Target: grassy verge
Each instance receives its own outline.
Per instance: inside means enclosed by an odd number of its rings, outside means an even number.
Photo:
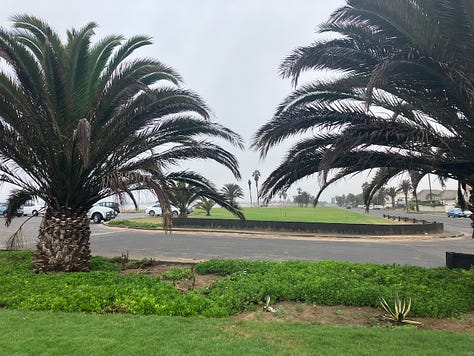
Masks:
[[[29,312],[24,311],[0,310],[0,328],[2,335],[0,346],[2,354],[93,355],[103,354],[124,355],[142,354],[147,355],[287,355],[393,355],[397,354],[418,355],[446,355],[447,350],[454,355],[471,355],[474,348],[474,335],[445,332],[423,331],[408,327],[386,328],[332,327],[294,323],[272,323],[237,321],[225,318],[215,319],[118,315],[95,315],[75,313]]]

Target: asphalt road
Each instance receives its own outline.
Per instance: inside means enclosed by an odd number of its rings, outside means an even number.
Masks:
[[[141,230],[123,229],[91,224],[91,248],[94,255],[119,256],[123,253],[134,259],[147,257],[159,260],[183,260],[188,261],[217,258],[265,259],[278,261],[289,260],[305,260],[309,261],[330,260],[390,264],[394,263],[433,267],[445,265],[445,255],[446,251],[474,253],[474,239],[470,239],[470,227],[467,219],[450,219],[451,232],[465,230],[468,223],[468,236],[452,238],[436,238],[425,240],[376,240],[333,238],[318,238],[303,236],[280,235],[266,236],[237,233],[230,234],[222,233],[200,233],[177,231],[167,234],[160,230]],[[33,248],[41,217],[35,217],[25,224],[22,229],[29,248]],[[0,219],[0,244],[4,244],[12,232],[27,218],[19,218],[7,229]],[[125,213],[119,217],[126,218]]]
[[[398,211],[394,212],[387,210],[371,210],[369,213],[370,215],[379,216],[386,214],[399,216],[419,219],[420,220],[425,220],[433,222],[440,222],[444,224],[444,227],[447,232],[460,232],[470,236],[472,234],[471,219],[467,218],[448,218],[446,214],[440,213],[407,213]],[[364,209],[352,209],[355,211],[362,213],[364,213]]]

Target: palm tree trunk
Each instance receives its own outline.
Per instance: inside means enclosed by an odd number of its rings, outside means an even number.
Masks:
[[[256,189],[257,199],[256,197],[257,201],[257,207],[260,207],[259,202],[259,194],[258,185],[258,181],[256,181]]]
[[[34,272],[48,272],[53,271],[58,272],[89,271],[90,255],[90,234],[89,219],[86,212],[79,214],[74,213],[68,210],[59,211],[53,211],[49,207],[40,225],[37,247],[34,257],[33,264]]]
[[[418,213],[419,211],[418,199],[417,196],[416,191],[415,189],[413,193],[415,200],[415,209]]]
[[[472,231],[472,236],[471,236],[474,240],[474,187],[472,184],[469,196],[469,202],[468,207],[472,214],[470,215]]]

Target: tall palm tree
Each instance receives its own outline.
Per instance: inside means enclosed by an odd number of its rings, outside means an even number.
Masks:
[[[235,205],[235,199],[244,197],[244,194],[242,189],[238,184],[230,183],[229,183],[224,185],[221,191],[222,193],[231,204]]]
[[[254,136],[253,145],[264,158],[270,149],[285,139],[297,135],[304,137],[288,151],[281,165],[274,170],[263,184],[261,190],[263,195],[272,196],[303,178],[319,172],[323,182],[319,195],[328,186],[342,177],[366,170],[385,168],[390,177],[412,170],[425,174],[430,173],[461,181],[463,187],[474,184],[474,108],[474,37],[473,2],[468,0],[397,0],[389,1],[367,0],[348,0],[347,5],[335,11],[327,23],[320,26],[320,32],[337,32],[343,36],[298,48],[282,62],[281,71],[282,77],[292,77],[295,86],[302,71],[318,69],[335,70],[343,74],[334,80],[316,82],[298,87],[280,104],[272,120],[260,128]],[[471,207],[474,211],[474,195],[470,194]]]
[[[249,178],[248,183],[249,190],[250,200],[250,207],[254,206],[253,205],[252,198],[251,185],[251,181]]]
[[[252,174],[252,176],[254,179],[256,188],[257,200],[257,207],[259,207],[259,193],[258,182],[261,174],[260,174],[259,170],[255,170]]]
[[[424,176],[425,174],[422,173],[417,171],[412,170],[408,172],[410,177],[413,192],[413,196],[415,200],[415,209],[418,213],[419,209],[419,206],[417,193],[417,189],[419,184],[421,180]]]
[[[408,200],[408,195],[411,189],[412,189],[412,185],[410,181],[411,180],[405,179],[407,180],[403,180],[400,185],[398,190],[399,192],[403,192],[405,199],[405,204],[406,210],[408,213],[409,209]]]
[[[132,191],[136,189],[151,189],[166,211],[170,212],[169,193],[169,182],[178,181],[200,186],[205,190],[211,191],[215,188],[202,176],[193,172],[172,170],[186,160],[194,158],[211,159],[223,165],[239,179],[238,162],[232,154],[203,137],[220,138],[242,148],[241,138],[235,133],[210,120],[209,110],[201,98],[193,92],[182,87],[180,76],[171,68],[156,60],[131,57],[137,49],[151,44],[150,37],[136,36],[127,40],[118,35],[107,36],[92,44],[96,23],[88,23],[83,28],[68,30],[65,42],[48,24],[37,18],[25,15],[13,17],[13,30],[0,29],[0,56],[5,66],[0,72],[0,180],[19,187],[9,195],[11,212],[30,199],[41,198],[48,206],[40,227],[34,265],[35,271],[86,271],[89,267],[90,253],[89,242],[90,232],[87,212],[94,203],[113,194],[128,194],[133,199]],[[226,203],[227,208],[240,216],[241,212]]]

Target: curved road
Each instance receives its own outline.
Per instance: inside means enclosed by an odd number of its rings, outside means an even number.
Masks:
[[[445,265],[445,252],[450,251],[474,254],[474,240],[470,238],[470,230],[468,236],[452,238],[433,238],[425,240],[375,240],[336,238],[325,238],[284,235],[280,234],[271,236],[255,235],[235,232],[231,234],[175,231],[171,234],[166,234],[160,230],[149,231],[113,228],[102,225],[91,225],[91,247],[93,254],[107,256],[120,256],[123,252],[133,259],[152,258],[159,260],[202,260],[214,258],[229,258],[283,260],[306,260],[310,261],[331,260],[388,264],[394,263],[433,267]],[[41,218],[33,218],[22,228],[29,247],[33,248],[39,222]],[[4,244],[8,237],[26,218],[15,219],[11,227],[6,228],[0,219],[0,244]],[[452,219],[451,224],[460,223],[458,231],[466,230],[463,224],[468,220]]]

